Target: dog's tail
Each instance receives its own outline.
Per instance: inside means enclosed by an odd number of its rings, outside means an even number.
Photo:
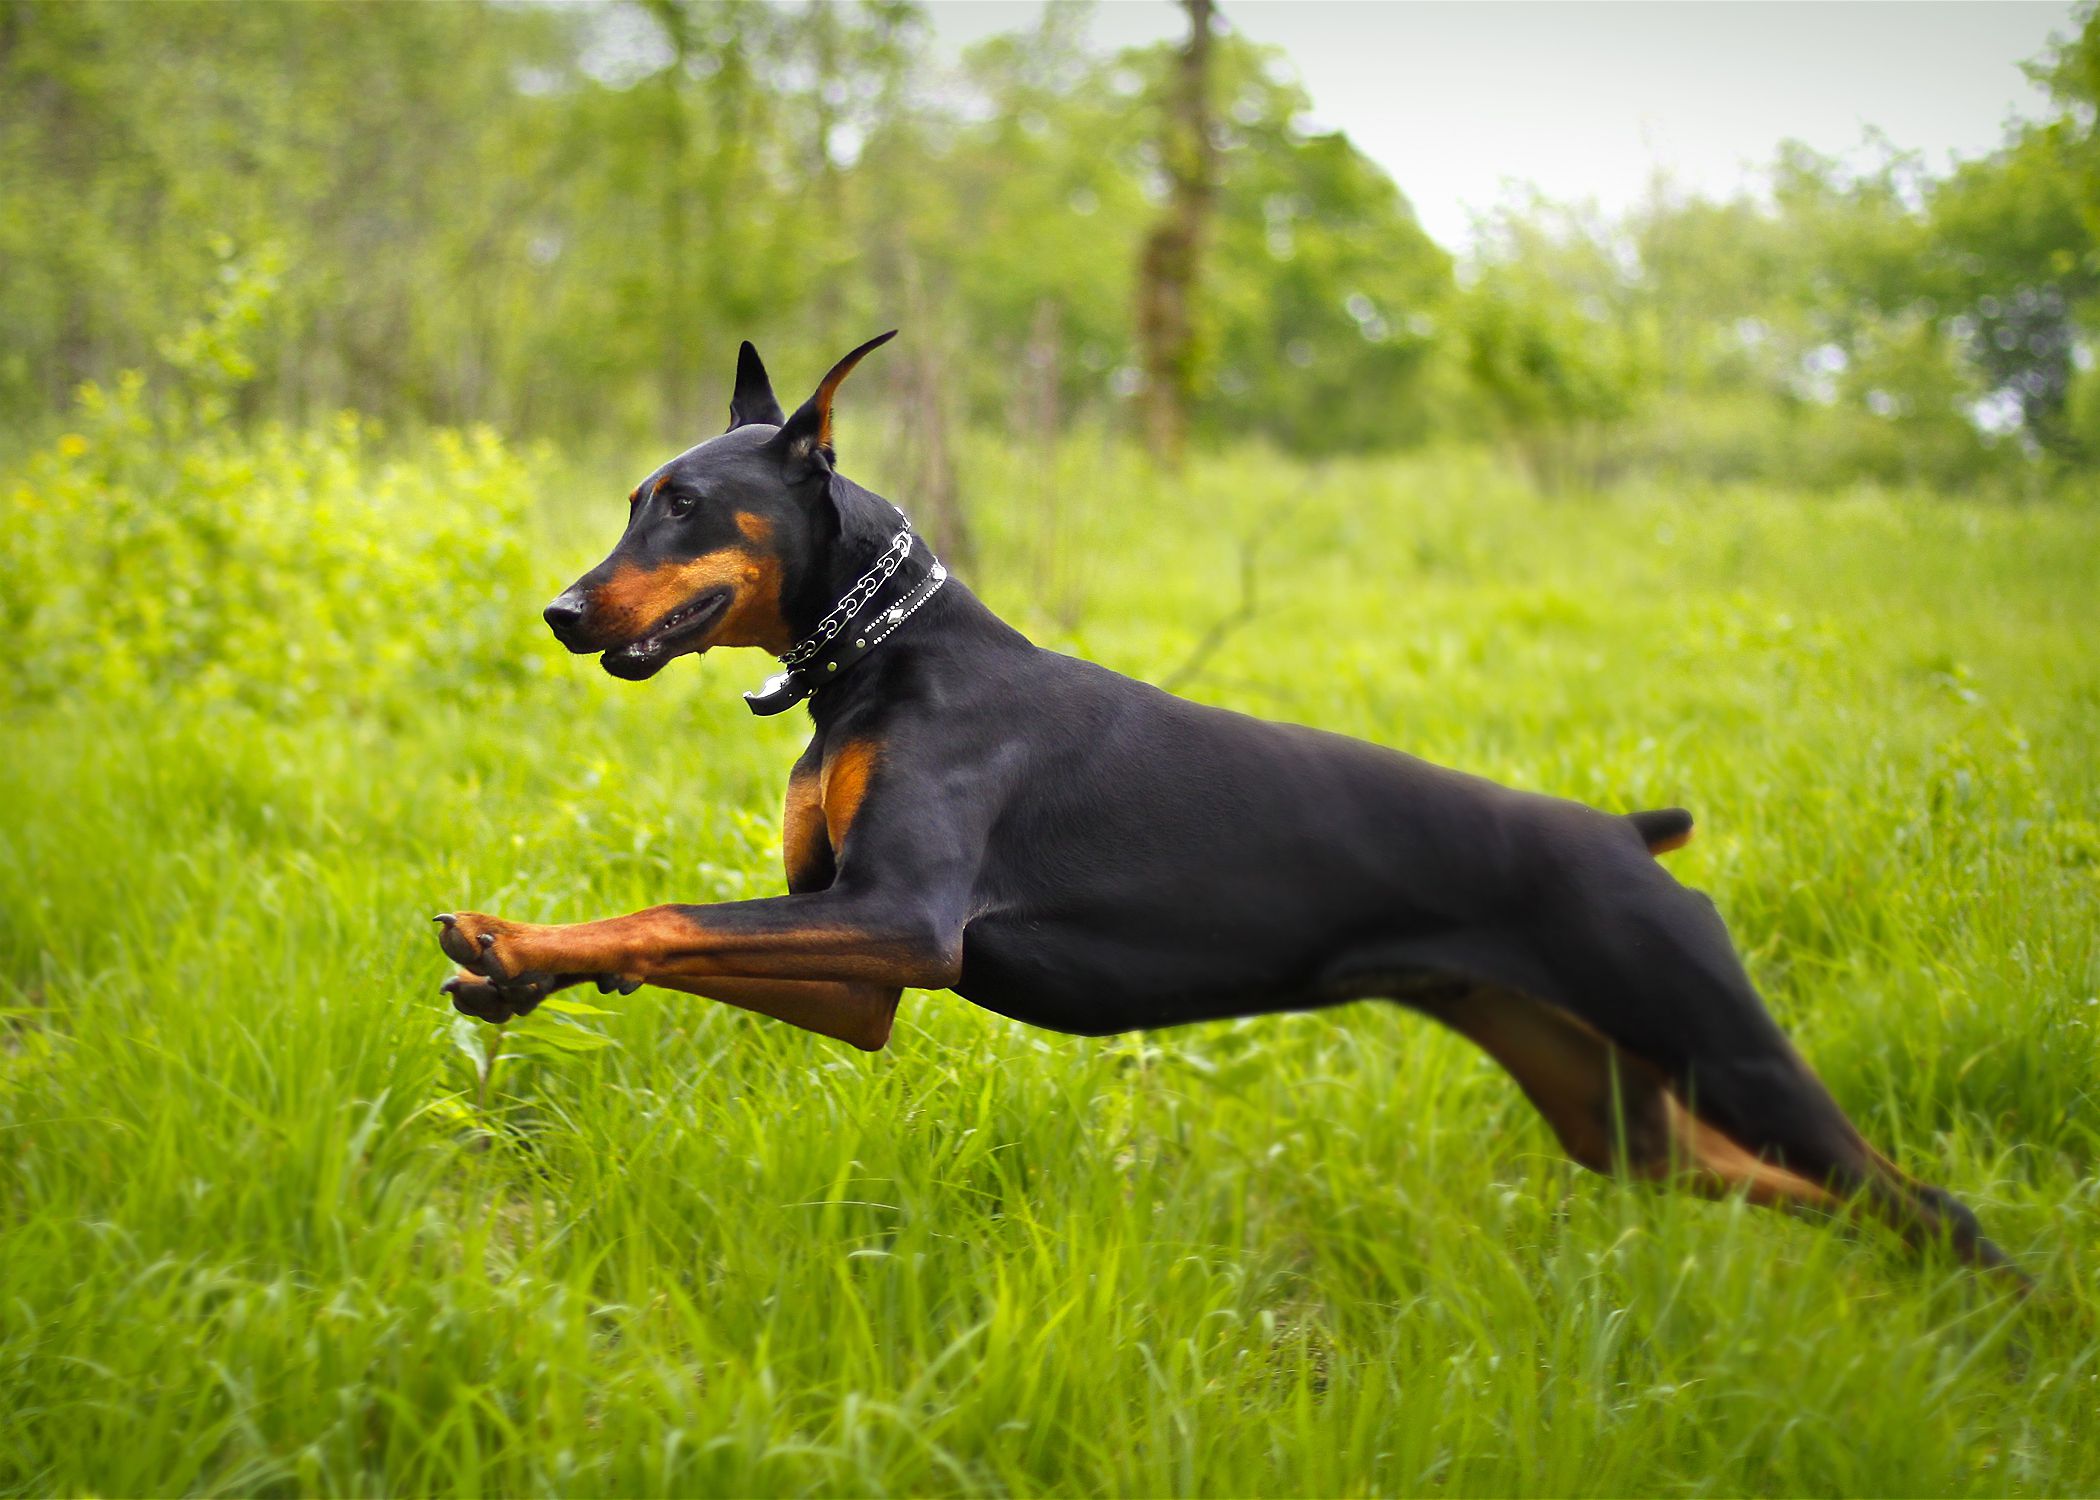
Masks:
[[[1626,815],[1653,855],[1660,855],[1683,847],[1691,838],[1694,820],[1690,812],[1681,808],[1664,808],[1636,812]]]

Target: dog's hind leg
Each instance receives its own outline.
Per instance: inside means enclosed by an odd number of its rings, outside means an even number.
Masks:
[[[1785,1132],[1796,1145],[1789,1160],[1777,1160],[1770,1144],[1753,1136],[1746,1141],[1688,1107],[1659,1071],[1558,1006],[1495,986],[1481,986],[1458,998],[1408,1002],[1480,1045],[1508,1072],[1549,1124],[1572,1159],[1590,1170],[1682,1186],[1715,1198],[1739,1192],[1758,1205],[1840,1217],[1861,1208],[1912,1238],[1943,1238],[1963,1260],[2010,1275],[2024,1288],[2027,1280],[1979,1229],[1970,1211],[1948,1194],[1908,1177],[1845,1126],[1845,1136],[1827,1142],[1818,1168],[1800,1160],[1799,1131]]]
[[[1757,1204],[1837,1213],[1844,1204],[1828,1187],[1753,1154],[1685,1109],[1653,1067],[1618,1047],[1565,1010],[1508,989],[1482,985],[1457,998],[1415,1005],[1477,1044],[1508,1072],[1551,1127],[1570,1157],[1589,1170],[1652,1180],[1671,1180],[1715,1197],[1740,1191]]]
[[[1671,1119],[1665,1134],[1673,1149],[1711,1173],[1748,1185],[1754,1194],[1819,1207],[1855,1203],[1915,1241],[1942,1239],[1963,1259],[1986,1268],[2010,1268],[2004,1254],[1981,1233],[1972,1212],[1946,1193],[1913,1180],[1869,1145],[1778,1027],[1745,974],[1712,903],[1643,859],[1631,878],[1570,900],[1540,927],[1535,952],[1562,1008],[1612,1049],[1620,1074],[1643,1065],[1662,1092],[1648,1107]]]

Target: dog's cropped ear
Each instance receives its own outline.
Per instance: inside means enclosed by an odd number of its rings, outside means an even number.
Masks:
[[[897,336],[894,328],[856,348],[834,365],[815,391],[784,423],[779,437],[790,467],[829,472],[837,462],[832,440],[832,404],[838,389],[865,355]]]
[[[766,371],[754,346],[745,340],[740,348],[734,389],[731,401],[729,431],[757,422],[777,426],[783,423],[784,416],[775,396]]]

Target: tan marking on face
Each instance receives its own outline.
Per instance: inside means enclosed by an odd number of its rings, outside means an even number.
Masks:
[[[733,547],[650,569],[630,566],[620,569],[594,592],[592,604],[611,628],[622,632],[630,639],[639,638],[672,612],[712,589],[726,586],[733,590],[732,600],[705,641],[708,646],[758,646],[779,655],[794,643],[780,611],[780,563],[770,555]]]
[[[781,569],[779,559],[765,553],[748,553],[743,575],[744,582],[711,638],[711,644],[760,647],[777,656],[789,650],[795,640],[781,613]]]
[[[874,741],[858,740],[848,742],[826,757],[822,768],[820,792],[824,823],[832,851],[839,851],[862,804],[877,760],[878,748]]]
[[[824,816],[820,773],[814,768],[795,771],[788,782],[783,818],[783,857],[789,889],[798,892],[828,884],[827,873],[833,857]]]
[[[652,495],[659,493],[669,483],[669,476],[667,474],[659,477],[651,491]]]
[[[641,495],[641,486],[639,484],[630,491],[629,500],[631,505],[637,502]]]
[[[767,518],[750,512],[738,512],[734,521],[739,531],[752,543],[762,545],[770,540],[774,531],[773,523]]]

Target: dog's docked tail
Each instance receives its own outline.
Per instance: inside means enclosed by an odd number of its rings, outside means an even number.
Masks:
[[[1650,853],[1658,856],[1683,847],[1691,838],[1694,820],[1690,812],[1681,808],[1663,808],[1630,813],[1626,815],[1647,846]]]

